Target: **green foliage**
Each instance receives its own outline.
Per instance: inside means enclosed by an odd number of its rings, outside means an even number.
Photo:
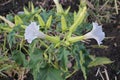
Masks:
[[[61,22],[62,30],[64,33],[67,29],[67,24],[64,16],[61,16]]]
[[[16,14],[14,18],[11,14],[6,17],[6,19],[10,21],[5,23],[1,22],[0,25],[0,34],[6,34],[6,36],[4,36],[5,41],[0,46],[4,46],[6,48],[2,50],[4,53],[7,48],[7,45],[10,49],[8,54],[7,52],[8,61],[10,59],[9,58],[15,61],[14,65],[15,64],[19,66],[19,70],[20,68],[24,68],[27,70],[31,72],[35,80],[65,80],[71,76],[75,72],[79,70],[83,72],[84,79],[87,80],[87,75],[88,67],[90,67],[111,63],[111,61],[107,58],[102,58],[98,57],[98,58],[91,57],[87,50],[82,42],[74,42],[72,43],[68,40],[74,36],[81,35],[82,35],[82,32],[86,30],[86,31],[91,29],[91,25],[90,24],[86,22],[87,14],[87,10],[86,5],[83,5],[83,4],[79,7],[79,11],[73,13],[68,11],[71,9],[69,7],[67,10],[63,10],[62,6],[61,5],[57,3],[55,3],[59,5],[57,7],[61,9],[60,12],[57,8],[57,11],[61,14],[56,13],[54,9],[52,10],[47,11],[41,8],[39,9],[34,7],[32,3],[29,3],[29,7],[28,8],[24,7],[24,13],[22,14]],[[40,31],[41,31],[46,34],[47,37],[44,39],[36,39],[30,44],[27,43],[24,38],[24,35],[26,27],[31,23],[29,22],[37,22],[38,25],[39,23]],[[0,71],[8,69],[10,65],[7,66],[3,67],[0,70]],[[0,66],[2,61],[4,61],[4,58],[0,57]],[[14,27],[10,27],[9,22],[14,24]],[[71,69],[73,70],[71,72],[70,68]],[[71,65],[68,64],[70,63]]]
[[[8,56],[2,55],[0,57],[0,76],[3,75],[1,76],[6,76],[7,78],[7,74],[4,73],[6,70],[9,74],[12,70],[16,70],[14,69],[18,68],[16,64],[14,64],[16,63],[12,61]]]
[[[49,28],[50,28],[52,21],[52,14],[48,19],[46,23],[46,27]]]
[[[65,71],[69,71],[68,70],[69,58],[68,60],[69,57],[67,56],[71,55],[70,51],[64,48],[61,48],[60,51],[59,55],[60,53],[59,60],[61,60],[60,64],[62,69]]]
[[[44,68],[40,69],[40,71],[38,79],[39,80],[39,79],[44,80],[64,80],[61,76],[61,71],[58,69],[53,68],[49,67],[50,68]]]
[[[16,25],[23,24],[23,23],[22,19],[18,16],[16,14],[15,19],[15,23]]]
[[[85,65],[84,67],[85,61],[84,56],[82,52],[80,52],[80,66],[83,73],[83,75],[85,79],[86,80],[87,80],[87,75]]]
[[[13,36],[15,36],[15,32],[13,31],[8,34],[7,39],[10,47],[11,49],[12,45],[16,43],[15,37]]]
[[[35,80],[36,79],[37,79],[39,71],[41,71],[39,69],[46,64],[43,62],[42,63],[43,58],[42,53],[44,53],[40,50],[35,48],[33,52],[33,49],[30,49],[30,55],[29,53],[30,57],[30,60],[27,66],[28,67],[30,68],[33,74]],[[43,65],[43,63],[44,63],[44,64]]]
[[[94,59],[92,59],[94,60],[90,62],[88,66],[89,67],[91,67],[100,65],[112,63],[113,62],[109,59],[105,57],[98,57]]]
[[[14,61],[15,60],[17,64],[21,65],[22,66],[26,66],[27,62],[25,58],[25,56],[22,52],[18,50],[14,50],[12,53],[12,57]]]
[[[90,58],[89,54],[84,46],[84,44],[80,43],[75,44],[77,45],[73,45],[73,49],[72,47],[73,51],[73,54],[74,52],[76,63],[75,67],[76,71],[78,69],[79,70],[80,68],[83,73],[84,79],[87,80],[87,72],[88,68],[87,68],[89,63],[91,62],[91,58]]]
[[[36,16],[38,19],[38,21],[41,26],[41,27],[45,27],[45,23],[41,16],[40,15],[36,15]]]

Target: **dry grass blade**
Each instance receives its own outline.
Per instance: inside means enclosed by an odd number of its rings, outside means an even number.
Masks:
[[[118,14],[118,9],[117,0],[114,0],[115,4],[116,13]]]
[[[107,0],[103,6],[98,10],[99,12],[106,6],[109,1],[110,0]]]
[[[0,5],[1,6],[3,6],[11,2],[13,0],[9,0],[5,2],[1,4]]]
[[[15,25],[15,24],[8,20],[4,17],[0,16],[0,19],[7,23],[12,29]]]
[[[105,80],[100,70],[100,69],[99,67],[95,76],[98,76],[98,73],[102,79],[103,80]]]
[[[94,6],[91,4],[92,3],[87,0],[86,1],[87,5],[93,10],[95,10]]]
[[[117,77],[115,75],[115,80],[117,80]]]

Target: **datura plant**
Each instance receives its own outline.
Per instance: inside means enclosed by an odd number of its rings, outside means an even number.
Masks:
[[[5,33],[6,34],[6,39],[7,43],[5,42],[4,44],[9,44],[10,49],[12,56],[12,60],[16,60],[15,61],[19,66],[23,67],[33,74],[34,80],[65,80],[73,75],[76,71],[80,70],[83,72],[84,80],[87,80],[87,74],[89,67],[91,67],[110,63],[113,62],[108,59],[109,58],[101,57],[96,57],[91,55],[87,50],[84,43],[85,42],[89,39],[95,39],[98,45],[98,47],[101,46],[102,42],[105,38],[105,34],[102,29],[102,26],[97,23],[98,22],[93,22],[92,25],[86,21],[88,13],[87,12],[87,8],[84,0],[80,0],[81,4],[80,4],[78,12],[69,12],[70,8],[70,7],[66,10],[64,10],[58,0],[52,0],[55,2],[56,8],[56,12],[54,9],[47,11],[42,8],[34,8],[33,4],[32,3],[28,4],[30,5],[28,9],[24,6],[24,12],[18,14],[14,17],[11,15],[7,15],[7,17],[0,16],[0,19],[4,21],[6,23],[0,23],[0,31]],[[83,30],[84,32],[85,34],[83,34]],[[85,32],[86,29],[86,33]]]

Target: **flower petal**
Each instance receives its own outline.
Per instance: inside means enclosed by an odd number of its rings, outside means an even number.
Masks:
[[[28,26],[27,27],[25,30],[25,35],[24,33],[25,39],[29,42],[27,43],[31,43],[35,38],[45,38],[45,34],[44,33],[39,31],[39,27],[36,22],[30,22],[32,23]]]
[[[92,38],[96,40],[98,44],[98,45],[102,44],[102,40],[105,38],[105,34],[102,30],[102,26],[98,26],[98,23],[93,22],[93,29],[91,31],[84,35],[85,39],[91,39]]]

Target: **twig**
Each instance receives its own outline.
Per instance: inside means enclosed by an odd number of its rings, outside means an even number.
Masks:
[[[87,0],[86,1],[87,5],[92,9],[95,10],[94,6],[91,4],[92,3]]]
[[[117,80],[117,77],[115,75],[115,80]]]
[[[105,80],[101,72],[99,70],[100,77],[101,75],[102,80]]]
[[[100,69],[101,68],[98,68],[95,76],[98,76]]]
[[[117,2],[119,6],[120,4],[119,0],[118,2]]]
[[[107,70],[104,68],[104,72],[106,76],[106,79],[109,80],[110,80],[108,74]]]
[[[0,5],[1,6],[3,6],[11,2],[13,0],[9,0],[5,2],[1,4]]]
[[[100,68],[98,68],[96,75],[97,77],[99,73],[102,79],[103,80],[105,80],[101,72],[100,73]]]

